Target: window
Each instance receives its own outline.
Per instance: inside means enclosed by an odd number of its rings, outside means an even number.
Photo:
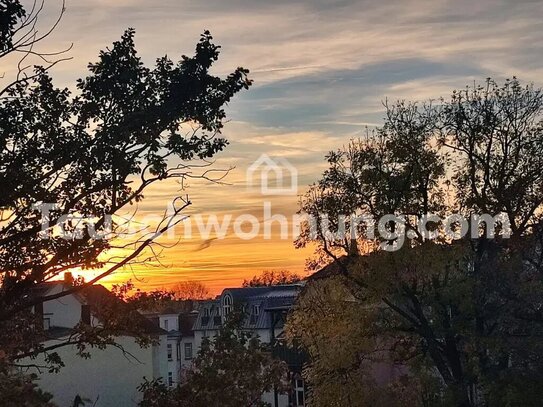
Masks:
[[[191,360],[193,357],[192,347],[192,343],[186,343],[184,344],[185,360]]]
[[[169,361],[172,361],[173,360],[172,355],[172,344],[167,344],[167,356]]]
[[[168,372],[168,386],[171,387],[173,386],[173,374],[172,372]]]
[[[293,404],[295,406],[304,406],[305,398],[305,394],[304,383],[303,379],[297,378],[294,380],[293,387],[293,399],[294,397]]]
[[[249,320],[249,324],[252,325],[256,325],[257,321],[258,321],[258,317],[260,313],[260,304],[253,304],[251,308],[251,312]]]
[[[232,308],[232,298],[231,296],[227,294],[224,298],[223,304],[224,314],[225,318],[231,312]]]
[[[50,325],[50,318],[44,318],[43,321],[43,329],[45,330],[49,330],[51,326]]]
[[[165,319],[164,322],[164,330],[169,331],[169,323],[168,319]]]
[[[210,320],[210,312],[209,308],[204,308],[203,311],[203,315],[201,319],[201,322],[202,326],[207,326]]]

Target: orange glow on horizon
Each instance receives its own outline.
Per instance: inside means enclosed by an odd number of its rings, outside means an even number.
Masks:
[[[148,265],[135,264],[131,267],[127,266],[102,279],[99,283],[109,288],[113,285],[124,283],[130,280],[134,284],[136,289],[147,291],[172,288],[176,283],[190,280],[202,282],[210,291],[212,295],[217,295],[224,289],[230,287],[239,287],[245,279],[249,279],[265,270],[280,270],[285,269],[298,274],[305,278],[308,274],[305,268],[305,261],[311,254],[311,249],[295,249],[291,241],[277,240],[248,242],[244,241],[237,242],[233,239],[215,240],[210,247],[200,251],[187,250],[182,243],[165,251],[161,260],[162,264],[155,262]],[[81,276],[87,281],[97,276],[102,270],[82,270],[78,269],[72,271],[74,277]]]

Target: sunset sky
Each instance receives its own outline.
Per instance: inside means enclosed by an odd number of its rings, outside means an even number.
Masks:
[[[296,212],[298,198],[294,195],[263,198],[258,187],[247,188],[246,170],[261,154],[288,159],[297,169],[300,193],[323,172],[326,151],[340,147],[363,132],[365,127],[382,124],[384,99],[423,99],[447,96],[453,90],[490,76],[499,80],[516,75],[523,81],[543,85],[541,58],[543,52],[542,1],[355,1],[220,0],[204,1],[164,0],[66,0],[66,13],[59,27],[43,46],[51,50],[61,49],[73,42],[74,46],[68,55],[74,58],[57,66],[52,72],[57,85],[72,87],[78,77],[86,76],[86,63],[96,60],[99,51],[118,39],[127,27],[135,27],[138,52],[149,66],[155,58],[167,54],[173,59],[192,54],[201,32],[208,28],[223,50],[213,72],[225,76],[239,65],[250,69],[254,86],[238,95],[227,109],[229,121],[223,133],[232,144],[218,156],[217,168],[236,167],[225,181],[230,185],[216,185],[200,182],[189,183],[188,193],[193,203],[188,213],[201,216],[253,214],[262,220],[263,200],[271,201],[272,212],[290,217]],[[238,286],[242,280],[267,269],[287,269],[303,273],[305,260],[312,252],[295,250],[290,238],[242,240],[229,233],[226,239],[211,241],[208,248],[200,238],[182,239],[178,245],[163,252],[160,266],[118,273],[107,282],[132,280],[143,289],[167,287],[179,280],[202,280],[215,293],[227,286]],[[167,182],[147,192],[146,201],[139,206],[140,214],[162,213],[180,187],[173,182]],[[61,3],[56,0],[46,0],[44,27],[56,17]]]

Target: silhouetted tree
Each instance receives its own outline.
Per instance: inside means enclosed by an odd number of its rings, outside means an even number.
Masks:
[[[148,381],[141,385],[140,390],[144,395],[139,407],[210,407],[214,406],[235,407],[243,406],[252,407],[270,406],[260,400],[263,394],[277,388],[279,392],[285,392],[286,365],[281,361],[272,358],[270,348],[250,333],[239,329],[242,314],[233,313],[214,338],[204,338],[201,348],[190,369],[187,373],[185,381],[173,389],[167,388],[161,380]]]
[[[24,375],[18,372],[7,371],[7,365],[3,365],[0,358],[0,389],[1,405],[4,407],[18,407],[22,406],[29,407],[56,407],[51,401],[54,396],[41,390],[37,386],[35,382],[36,377],[34,374]]]
[[[255,276],[250,280],[244,280],[243,287],[255,287],[270,286],[296,283],[302,281],[302,277],[299,275],[288,270],[265,270],[259,275]]]
[[[226,172],[210,167],[215,154],[225,148],[228,143],[220,134],[226,115],[223,108],[237,92],[250,86],[247,69],[238,68],[224,79],[212,75],[208,72],[219,56],[219,46],[215,45],[209,32],[204,32],[197,44],[194,56],[182,56],[177,63],[166,57],[157,58],[154,68],[145,67],[136,51],[133,29],[128,29],[112,47],[99,53],[98,62],[90,63],[88,76],[77,81],[74,91],[56,88],[47,70],[61,58],[28,71],[25,64],[19,64],[19,73],[0,90],[0,344],[4,364],[15,366],[18,358],[46,351],[41,342],[40,322],[31,311],[44,302],[77,292],[125,266],[155,257],[156,239],[183,219],[183,210],[192,203],[184,195],[173,200],[171,211],[151,230],[118,238],[127,228],[127,219],[109,217],[142,200],[148,187],[166,179],[176,179],[182,184],[188,178],[200,177],[212,181],[220,179]],[[35,26],[41,7],[37,6],[28,12],[15,0],[1,0],[0,5],[0,57],[20,54],[24,58],[36,57],[46,61],[50,53],[39,53],[36,48],[49,32],[38,35]],[[91,280],[75,284],[58,294],[43,296],[35,288],[72,268],[101,269],[99,275]],[[90,334],[84,329],[73,334],[69,343],[78,343],[111,341],[120,324],[110,324],[111,330]],[[55,204],[44,218],[40,212],[41,204]],[[112,249],[120,249],[122,256],[111,254]],[[59,365],[59,361],[53,357],[48,360]],[[83,217],[94,222],[81,221]]]
[[[327,156],[329,166],[321,179],[302,200],[301,210],[316,216],[329,215],[331,232],[340,230],[339,215],[368,215],[376,221],[388,214],[405,217],[386,224],[388,232],[399,231],[409,239],[378,234],[370,237],[364,223],[354,223],[347,217],[345,236],[326,232],[322,223],[316,233],[311,235],[308,224],[297,243],[300,247],[315,241],[319,248],[311,264],[316,267],[334,259],[333,273],[322,272],[308,285],[288,323],[291,339],[304,346],[312,360],[305,373],[311,383],[313,405],[327,405],[331,399],[348,404],[351,394],[370,394],[378,388],[368,383],[373,362],[385,361],[408,366],[411,389],[434,389],[433,399],[418,398],[420,405],[478,406],[510,405],[539,406],[543,391],[543,347],[540,339],[543,332],[543,229],[541,221],[543,196],[543,92],[532,85],[524,86],[515,78],[500,85],[489,79],[485,84],[454,92],[449,100],[424,104],[401,102],[387,106],[387,116],[383,127]],[[446,234],[442,222],[430,222],[428,228],[436,232],[436,239],[430,241],[417,227],[416,221],[431,213],[441,215],[459,214],[469,221],[477,214],[503,215],[510,225],[510,238],[505,240],[506,221],[499,221],[495,236],[489,235],[486,224],[468,223],[467,236],[457,241]],[[349,233],[355,229],[360,232],[358,241]],[[458,231],[461,222],[454,222],[451,229]],[[346,379],[352,391],[344,393]],[[338,346],[327,346],[332,337]],[[392,394],[385,385],[383,394]]]
[[[175,299],[183,301],[190,300],[201,300],[210,299],[211,295],[209,289],[203,282],[190,280],[177,283],[173,286],[172,291]]]

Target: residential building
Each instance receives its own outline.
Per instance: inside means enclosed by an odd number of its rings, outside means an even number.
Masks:
[[[301,284],[277,286],[226,289],[216,299],[197,303],[198,310],[188,311],[186,303],[171,303],[166,309],[136,315],[148,335],[153,335],[157,343],[146,348],[140,347],[135,338],[129,334],[116,336],[115,342],[119,346],[108,346],[104,349],[90,349],[91,356],[88,360],[78,356],[76,346],[70,345],[56,349],[65,364],[59,373],[39,372],[39,386],[54,395],[54,402],[62,406],[71,405],[77,396],[93,405],[122,407],[136,406],[142,395],[136,389],[144,380],[162,378],[167,385],[173,387],[185,380],[186,371],[190,369],[204,338],[212,337],[218,333],[229,314],[236,309],[241,309],[247,314],[241,328],[259,337],[262,342],[271,344],[272,354],[287,362],[292,389],[291,394],[266,393],[262,399],[275,407],[303,406],[305,399],[305,385],[301,377],[302,359],[299,354],[287,348],[282,342],[283,330],[287,315],[302,288]],[[111,293],[101,285],[93,285],[81,291],[46,302],[34,311],[43,315],[43,327],[47,338],[43,345],[48,346],[65,341],[80,322],[100,327],[100,309],[103,299],[112,297]],[[39,296],[56,294],[72,287],[69,283],[55,282],[41,286]],[[39,364],[40,360],[27,360],[33,364]]]
[[[198,311],[186,312],[185,308],[181,312],[175,311],[175,303],[172,306],[158,313],[144,315],[148,318],[152,320],[162,329],[167,332],[166,352],[165,357],[167,361],[167,374],[164,378],[164,382],[170,387],[173,387],[184,381],[184,371],[191,365],[194,354],[193,349],[194,339],[192,327],[198,315]]]
[[[241,328],[259,337],[262,342],[271,344],[273,354],[287,363],[289,370],[289,379],[292,384],[292,390],[290,394],[279,394],[275,392],[264,394],[263,400],[275,407],[303,406],[305,401],[305,386],[301,374],[303,358],[300,354],[286,347],[282,340],[284,327],[288,313],[302,288],[303,284],[291,284],[263,287],[227,288],[214,300],[203,303],[200,307],[197,318],[193,326],[194,342],[194,349],[199,349],[204,338],[213,336],[218,332],[228,315],[236,309],[242,309],[246,315]]]
[[[102,349],[88,347],[90,358],[83,358],[76,354],[78,350],[76,345],[63,346],[53,350],[58,353],[65,365],[58,373],[51,373],[46,370],[31,370],[39,376],[38,385],[55,396],[53,400],[58,406],[71,406],[77,396],[98,407],[103,406],[129,407],[136,406],[141,397],[137,388],[145,379],[167,377],[169,366],[168,360],[163,356],[167,354],[168,333],[143,317],[136,316],[138,326],[142,328],[144,333],[153,336],[158,344],[147,347],[141,347],[134,336],[126,333],[115,337],[116,346],[109,345]],[[34,312],[43,314],[44,341],[43,345],[47,347],[57,345],[67,341],[77,325],[81,322],[97,328],[101,323],[99,310],[105,299],[115,301],[114,296],[102,285],[94,285],[80,291],[45,302],[36,308]],[[53,295],[73,287],[61,281],[40,285],[40,296]],[[33,359],[21,360],[21,364],[43,365],[43,356]]]

